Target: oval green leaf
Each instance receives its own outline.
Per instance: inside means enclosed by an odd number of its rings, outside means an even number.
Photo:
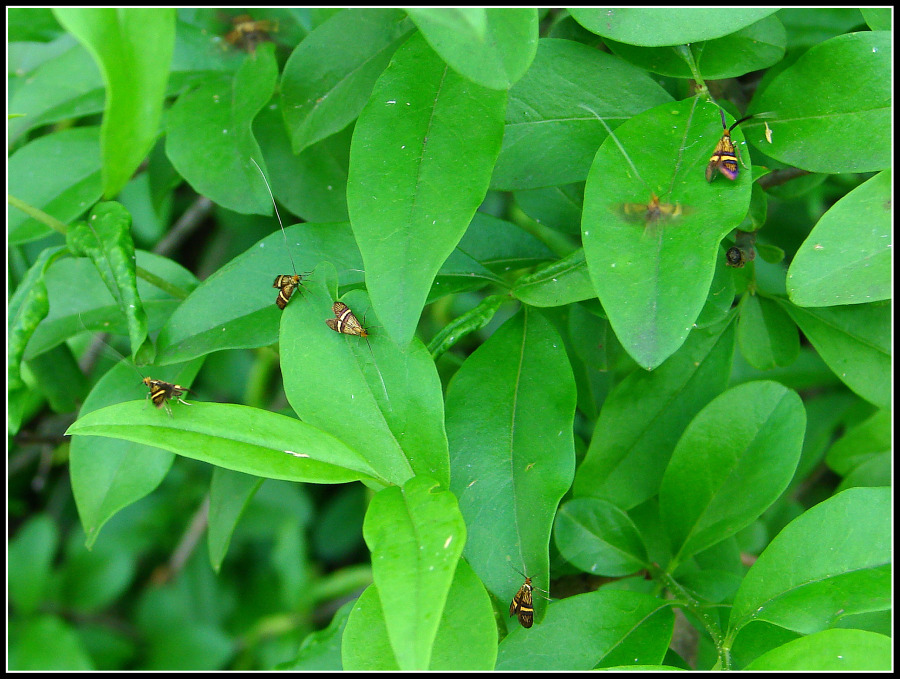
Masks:
[[[843,197],[824,214],[796,253],[788,271],[787,288],[791,301],[802,307],[815,307],[872,302],[891,298],[892,244],[891,171],[886,170],[873,177]]]
[[[501,145],[506,94],[470,82],[449,69],[418,34],[414,34],[398,51],[375,85],[371,98],[357,121],[351,147],[348,183],[348,205],[353,230],[365,263],[367,287],[386,332],[404,347],[411,339],[435,275],[461,238],[486,193],[491,172]]]
[[[647,370],[657,367],[682,345],[706,302],[715,271],[720,240],[743,220],[750,204],[751,172],[742,169],[734,182],[720,176],[710,183],[705,180],[705,167],[723,132],[717,107],[692,99],[656,107],[626,122],[607,138],[597,153],[586,184],[582,230],[589,271],[598,296],[624,349]],[[658,216],[640,206],[653,206],[653,195],[658,197],[662,212]],[[742,141],[739,128],[731,134],[737,148]]]
[[[660,515],[670,541],[676,564],[728,537],[755,521],[782,493],[792,478],[798,463],[805,431],[806,417],[802,402],[797,394],[776,382],[761,381],[742,384],[727,391],[710,402],[691,422],[677,444],[662,480],[659,497]]]

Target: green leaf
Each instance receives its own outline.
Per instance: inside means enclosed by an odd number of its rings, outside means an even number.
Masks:
[[[842,476],[847,476],[856,468],[873,458],[884,455],[890,455],[892,450],[891,435],[891,412],[887,410],[880,410],[863,422],[849,430],[831,446],[826,455],[826,461],[829,467],[836,473]]]
[[[791,365],[798,357],[800,348],[799,337],[796,325],[789,316],[777,303],[766,297],[759,295],[745,295],[741,302],[740,319],[738,325],[738,340],[742,353],[749,363],[759,370],[767,370]]]
[[[560,507],[555,520],[554,537],[560,553],[568,562],[586,572],[598,575],[617,577],[629,575],[649,566],[647,552],[637,527],[624,511],[606,501],[593,498],[582,498],[568,501]]]
[[[118,334],[128,334],[127,317],[123,315],[117,301],[103,282],[97,269],[89,259],[68,257],[55,262],[48,268],[45,278],[47,285],[50,308],[49,312],[36,329],[26,348],[25,359],[31,359],[55,347],[69,338],[88,330]],[[197,285],[197,280],[191,273],[170,259],[136,249],[136,269],[139,276],[143,270],[161,278],[180,289],[189,290]],[[174,298],[167,292],[139,277],[137,281],[138,295],[148,317],[147,325],[150,332],[158,330],[182,301]]]
[[[315,28],[294,50],[284,67],[281,83],[282,111],[292,142],[293,154],[299,154],[307,147],[341,130],[356,118],[370,97],[373,86],[401,42],[407,38],[413,27],[401,10],[378,8],[359,8],[339,12]]]
[[[791,301],[801,307],[818,307],[872,302],[891,298],[892,228],[891,195],[891,171],[886,170],[873,177],[843,197],[825,213],[795,254],[787,276],[787,288]]]
[[[505,190],[529,189],[585,181],[596,150],[612,128],[635,115],[664,102],[671,101],[671,97],[642,70],[585,45],[566,40],[540,39],[535,59],[528,71],[510,91],[501,153],[493,170],[491,188]],[[598,118],[598,114],[608,123],[606,127]]]
[[[775,111],[778,116],[766,121],[773,133],[771,145],[764,141],[761,132],[764,123],[748,121],[745,127],[749,139],[760,151],[784,163],[814,172],[835,173],[876,171],[891,168],[890,136],[892,104],[891,95],[891,33],[887,31],[865,31],[841,35],[814,46],[790,66],[777,75],[768,86],[757,91],[747,113]]]
[[[102,127],[103,193],[106,199],[114,198],[130,179],[157,139],[175,38],[175,10],[168,8],[59,8],[54,10],[57,19],[90,51],[102,73],[107,93],[106,105]]]
[[[617,385],[604,401],[589,449],[576,474],[574,491],[575,497],[595,497],[607,500],[622,509],[630,509],[656,494],[671,453],[684,429],[695,415],[727,386],[734,347],[734,323],[716,329],[695,331],[681,349],[658,369],[651,372],[636,370]]]
[[[357,604],[357,600],[351,600],[342,605],[334,614],[330,622],[326,628],[312,632],[304,638],[294,658],[275,667],[280,670],[339,671],[343,669],[341,661],[342,643],[346,624],[351,611]]]
[[[502,275],[508,271],[531,266],[555,259],[555,253],[540,240],[513,222],[497,218],[479,211],[474,216],[458,246],[458,250],[468,255],[486,267]]]
[[[9,194],[43,211],[66,224],[81,215],[100,198],[102,191],[100,172],[100,127],[81,127],[53,133],[37,138],[15,152],[10,159],[8,167]],[[53,232],[49,226],[10,206],[8,210],[8,238],[11,245],[24,243],[44,237]]]
[[[47,316],[49,309],[48,292],[45,280],[46,269],[65,251],[61,248],[47,248],[42,251],[37,260],[29,269],[10,299],[8,305],[8,347],[7,356],[8,366],[7,377],[9,390],[25,387],[20,372],[20,366],[28,344],[42,320]]]
[[[891,492],[889,488],[854,488],[842,492],[813,507],[787,525],[771,542],[749,570],[735,598],[729,622],[729,637],[733,639],[745,625],[755,620],[766,621],[807,635],[831,627],[844,615],[889,609],[891,604]]]
[[[469,565],[462,558],[458,563],[437,630],[432,649],[429,670],[476,670],[487,671],[493,669],[497,653],[497,628],[489,596]],[[357,671],[396,671],[400,669],[391,647],[379,590],[374,584],[365,590],[356,603],[345,627],[341,647],[343,669]]]
[[[804,309],[782,300],[782,305],[835,375],[857,394],[881,408],[891,408],[891,305],[887,302],[809,309]]]
[[[271,285],[277,275],[294,273],[291,266],[292,257],[300,272],[310,271],[323,260],[331,262],[339,271],[339,282],[343,285],[357,285],[363,281],[362,262],[348,223],[324,224],[305,223],[286,227],[284,236],[273,218],[272,225],[274,232],[243,252],[202,282],[175,311],[158,337],[158,361],[163,364],[187,360],[223,349],[267,346],[277,341],[281,313],[275,304],[279,292]]]
[[[450,71],[417,33],[398,49],[391,63],[378,80],[371,96],[357,123],[351,145],[348,202],[353,231],[364,260],[369,293],[388,334],[404,346],[411,339],[436,272],[459,241],[487,190],[490,173],[500,148],[506,94],[476,85]],[[464,151],[460,147],[460,139],[466,139]]]
[[[272,45],[266,42],[257,49],[255,58],[247,58],[232,79],[225,75],[212,75],[198,87],[181,95],[169,111],[166,142],[166,153],[175,168],[197,192],[232,210],[245,214],[271,214],[271,199],[257,168],[250,159],[261,159],[261,152],[252,131],[252,121],[271,98],[277,82],[278,70]]]
[[[117,303],[121,313],[127,320],[132,349],[132,356],[137,363],[146,363],[153,360],[154,348],[148,337],[147,316],[137,291],[134,244],[131,235],[131,215],[119,202],[99,203],[91,212],[86,222],[79,222],[70,226],[66,238],[68,247],[74,255],[90,257],[109,291]]]
[[[546,588],[549,567],[547,550],[552,522],[559,500],[571,484],[574,467],[574,444],[572,431],[576,394],[574,380],[561,338],[551,324],[539,313],[526,307],[510,319],[465,361],[447,388],[447,432],[451,448],[451,488],[457,496],[470,533],[465,556],[493,594],[509,602],[523,582],[516,568],[535,578],[537,586]],[[538,596],[534,599],[536,621],[542,618],[545,604]]]
[[[527,304],[540,307],[561,306],[582,300],[595,298],[596,294],[591,284],[583,247],[557,261],[541,267],[533,273],[520,277],[515,283],[512,291],[513,295]]]
[[[352,126],[304,149],[298,156],[293,153],[283,117],[280,101],[276,100],[262,110],[254,121],[253,128],[263,153],[273,194],[290,212],[309,222],[344,222],[348,220],[346,196],[346,187]]]
[[[485,327],[493,318],[496,312],[504,302],[508,300],[507,295],[492,295],[482,300],[476,307],[461,315],[445,326],[433,337],[427,348],[432,357],[435,361],[464,337]]]
[[[575,235],[580,234],[580,228],[584,191],[584,184],[580,182],[571,184],[538,189],[517,191],[514,196],[517,206],[523,210],[526,214],[537,222],[564,233]]]
[[[340,439],[359,452],[385,481],[399,485],[415,474],[425,474],[449,486],[449,461],[444,422],[440,383],[435,366],[423,344],[417,339],[403,347],[396,345],[384,330],[363,291],[353,291],[341,298],[370,332],[367,338],[334,332],[324,321],[336,317],[331,307],[336,299],[336,275],[330,265],[317,268],[281,314],[281,368],[288,400],[300,419]]]
[[[522,77],[534,58],[538,40],[538,14],[535,8],[506,8],[477,8],[408,8],[407,12],[431,47],[457,72],[477,84],[497,90],[506,90]]]
[[[181,404],[176,416],[169,417],[160,409],[152,409],[140,402],[119,403],[82,416],[69,427],[66,433],[116,438],[152,446],[232,470],[269,478],[316,483],[340,483],[374,477],[375,473],[359,454],[329,434],[303,422],[267,411],[234,404],[194,402],[189,409]]]
[[[723,132],[717,108],[692,99],[657,107],[630,120],[617,129],[599,148],[586,184],[582,226],[584,246],[591,278],[616,335],[628,353],[645,369],[656,368],[682,345],[705,304],[715,272],[720,240],[740,223],[749,207],[751,178],[742,171],[735,182],[721,177],[708,184],[704,175],[709,156]],[[646,221],[642,215],[630,219],[624,212],[627,205],[649,204],[655,194],[662,204],[681,206],[685,214]],[[731,134],[737,147],[741,143],[738,128]]]
[[[424,670],[430,667],[432,650],[455,570],[466,541],[466,526],[454,495],[426,476],[416,476],[405,482],[402,488],[394,486],[379,491],[372,500],[366,513],[363,534],[372,555],[373,576],[378,592],[392,649],[400,670]]]
[[[22,117],[9,120],[8,125],[10,146],[23,135],[36,127],[68,118],[75,118],[104,111],[105,91],[101,75],[90,54],[80,45],[72,45],[72,36],[66,35],[57,40],[55,44],[68,47],[63,52],[46,61],[29,73],[22,75],[23,82],[10,94],[9,111],[22,114]],[[99,162],[99,151],[95,157]]]
[[[754,23],[726,36],[717,39],[693,43],[689,47],[700,72],[706,80],[732,78],[769,67],[783,59],[786,45],[786,31],[777,17],[770,15]],[[670,47],[643,47],[617,42],[607,38],[603,43],[616,55],[645,70],[673,77],[688,78],[694,76],[691,68],[679,51]]]
[[[244,511],[265,479],[218,467],[214,467],[209,490],[209,507],[207,540],[210,562],[214,570],[218,573],[226,554],[235,528]]]
[[[648,594],[604,588],[593,592],[569,597],[549,605],[544,621],[531,629],[515,629],[500,643],[496,667],[498,671],[522,670],[569,671],[624,665],[656,664],[661,662],[671,639],[674,622],[674,615],[668,602]],[[573,642],[572,631],[578,629],[578,643]]]
[[[869,631],[853,629],[832,629],[823,631],[791,641],[758,657],[743,669],[747,671],[800,671],[804,672],[821,671],[888,671],[893,670],[891,637]]]
[[[681,563],[690,556],[719,542],[749,525],[781,495],[794,475],[800,455],[805,430],[806,418],[802,402],[796,393],[775,382],[762,381],[746,383],[730,389],[713,400],[692,420],[676,446],[662,480],[659,497],[660,515],[673,549],[675,563]]]
[[[31,517],[17,530],[8,547],[8,580],[10,600],[18,614],[30,614],[35,612],[47,596],[52,574],[54,558],[58,549],[59,537],[57,526],[53,519],[47,514],[38,514]]]
[[[61,618],[51,615],[39,615],[18,621],[10,631],[9,669],[13,671],[83,671],[96,669],[91,658],[85,648],[77,630]]]
[[[715,39],[735,32],[759,21],[778,10],[768,9],[726,7],[728,8],[632,8],[624,9],[570,8],[569,12],[577,22],[593,33],[624,43],[647,46],[679,45]]]

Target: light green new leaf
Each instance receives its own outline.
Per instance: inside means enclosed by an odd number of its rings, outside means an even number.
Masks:
[[[369,330],[368,338],[335,332],[324,321],[336,318],[331,306],[336,300],[337,277],[332,267],[326,264],[315,269],[282,313],[280,338],[281,366],[287,400],[302,420],[332,434],[359,452],[385,481],[399,485],[415,474],[424,474],[447,486],[449,482],[449,456],[444,424],[442,391],[436,368],[425,346],[416,337],[404,347],[396,345],[386,333],[363,291],[352,291],[341,299]]]
[[[473,670],[488,671],[494,668],[497,652],[497,627],[489,595],[469,565],[462,559],[457,562],[456,569],[433,644],[429,669],[450,671]],[[392,650],[378,586],[373,585],[364,591],[355,604],[346,624],[340,646],[342,669],[356,671],[398,671],[400,667]]]
[[[397,47],[413,28],[401,10],[378,8],[357,8],[339,12],[315,28],[296,48],[285,65],[281,83],[283,117],[290,135],[294,154],[342,129],[355,119],[369,98],[376,80],[384,69]]]
[[[91,548],[105,522],[121,509],[135,502],[153,491],[165,477],[174,459],[174,454],[152,446],[119,439],[94,437],[77,435],[72,437],[69,455],[69,467],[73,493],[86,538],[86,547]],[[110,370],[99,380],[85,400],[80,413],[80,418],[105,406],[137,398],[146,398],[149,394],[147,387],[140,381],[145,374],[138,371],[129,363],[123,361]],[[189,385],[202,365],[202,360],[180,366],[153,367],[152,377],[185,386]],[[148,405],[142,406],[154,415],[169,419],[166,414]],[[189,409],[176,402],[173,417],[180,416],[180,409]]]
[[[176,403],[177,414],[170,417],[162,409],[152,408],[139,401],[122,403],[98,410],[81,417],[70,426],[66,433],[117,438],[153,446],[235,471],[271,478],[312,483],[342,483],[377,476],[375,472],[359,454],[329,434],[303,422],[268,411],[234,404],[207,403],[194,401],[190,407]]]
[[[538,14],[535,8],[408,8],[407,12],[429,44],[453,69],[473,82],[496,90],[506,90],[524,74],[534,58],[538,42]]]
[[[624,43],[653,47],[694,43],[717,38],[730,34],[759,21],[778,10],[776,9],[738,8],[734,7],[718,8],[673,8],[570,8],[569,12],[577,22],[593,33]]]
[[[814,671],[831,672],[863,671],[884,672],[893,669],[891,640],[888,636],[865,630],[855,629],[830,629],[796,639],[763,654],[742,669],[749,671],[792,671],[809,673]]]
[[[791,301],[801,307],[816,307],[871,302],[891,298],[892,244],[891,171],[886,169],[843,197],[823,215],[794,256],[787,277],[787,288]]]
[[[351,147],[348,183],[348,205],[353,231],[364,260],[368,290],[386,332],[404,347],[411,340],[435,274],[461,238],[485,194],[502,139],[506,93],[475,85],[448,68],[418,34],[414,34],[396,53],[393,60],[376,83],[371,98],[357,121]]]
[[[236,212],[267,215],[272,213],[271,199],[257,168],[250,159],[254,158],[260,163],[261,153],[251,127],[255,117],[271,98],[276,86],[278,73],[273,46],[267,42],[258,48],[254,58],[247,58],[233,77],[226,75],[210,76],[198,88],[182,93],[169,112],[165,152],[175,168],[197,192]]]
[[[469,530],[466,558],[492,592],[503,601],[510,601],[523,582],[519,570],[534,578],[537,586],[547,589],[549,564],[547,551],[551,526],[559,500],[571,484],[574,467],[574,445],[572,427],[576,398],[574,379],[563,342],[552,325],[539,312],[526,307],[510,319],[465,361],[450,383],[447,394],[447,432],[451,450],[451,488],[457,496]],[[535,620],[543,618],[544,600],[534,597]]]
[[[660,516],[672,546],[674,562],[678,563],[734,534],[751,523],[780,496],[792,478],[798,463],[805,431],[806,417],[802,402],[797,394],[776,382],[760,381],[739,385],[718,396],[693,419],[676,446],[661,483],[659,497]]]
[[[880,408],[891,408],[891,305],[887,302],[806,309],[779,300],[830,369],[853,391]]]
[[[16,151],[8,161],[8,193],[66,224],[80,216],[101,197],[100,127],[80,127],[56,132],[37,138]],[[8,209],[8,241],[10,245],[19,244],[45,237],[52,232],[51,228],[10,205]]]
[[[100,69],[106,86],[106,106],[102,125],[103,193],[107,199],[114,198],[130,179],[157,139],[175,39],[175,11],[170,8],[58,8],[53,11],[61,24],[78,38],[91,53]]]
[[[705,167],[723,131],[717,107],[692,99],[656,107],[619,126],[598,150],[587,181],[582,222],[583,241],[591,279],[618,339],[631,356],[647,370],[657,367],[682,345],[706,302],[715,271],[720,240],[743,220],[750,202],[751,177],[749,170],[741,170],[735,182],[719,176],[710,183],[705,180]],[[674,214],[680,206],[682,214],[647,216],[647,211],[629,216],[626,211],[652,202],[653,195]],[[742,143],[739,127],[732,134],[736,147]]]
[[[865,31],[841,35],[816,45],[757,92],[747,113],[774,112],[775,117],[759,122],[748,121],[745,130],[748,140],[767,155],[782,162],[814,172],[833,173],[877,171],[890,168],[892,163],[890,136],[892,111],[891,84],[892,60],[891,31]],[[771,145],[763,138],[763,122],[767,122],[773,133]]]
[[[889,609],[891,604],[891,490],[887,488],[853,488],[844,491],[811,508],[788,524],[767,547],[747,573],[735,598],[729,622],[729,636],[732,640],[745,625],[755,620],[766,621],[806,635],[833,627],[842,616]]]
[[[428,476],[417,476],[408,480],[402,488],[394,486],[378,491],[368,508],[363,527],[364,538],[372,554],[373,579],[377,588],[393,653],[401,670],[427,670],[431,664],[432,649],[459,559],[466,541],[466,526],[454,495]]]

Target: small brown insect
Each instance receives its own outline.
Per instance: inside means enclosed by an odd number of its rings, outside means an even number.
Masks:
[[[253,20],[250,15],[244,14],[232,18],[233,29],[225,35],[225,40],[230,44],[255,56],[256,47],[262,42],[270,41],[269,32],[278,32],[278,21],[262,20]]]
[[[368,337],[367,329],[361,325],[357,318],[345,303],[338,301],[333,304],[332,309],[336,317],[335,319],[327,319],[325,321],[329,328],[339,333],[359,336],[364,338]]]
[[[679,217],[686,212],[679,203],[661,203],[659,199],[653,191],[650,200],[647,204],[637,203],[626,203],[622,205],[622,211],[629,221],[643,221],[647,224],[653,223],[663,219],[670,219]]]
[[[286,275],[279,275],[274,279],[273,287],[279,289],[279,293],[275,303],[279,309],[283,310],[290,300],[294,292],[301,282],[301,278],[300,274]]]
[[[533,624],[533,587],[531,578],[525,576],[525,582],[520,588],[514,596],[510,606],[509,616],[517,615],[521,625],[526,628],[531,628]]]
[[[276,304],[280,310],[284,310],[291,298],[297,287],[301,285],[302,277],[297,271],[287,241],[286,233],[278,211],[276,203],[267,179],[258,163],[251,157],[250,159],[256,167],[264,181],[271,198],[276,215],[283,234],[286,249],[294,271],[294,275],[286,274],[278,275],[274,280],[273,287],[279,289],[279,293],[276,299]]]
[[[723,131],[722,137],[718,142],[706,168],[705,176],[708,182],[712,181],[719,172],[732,181],[736,179],[739,171],[738,162],[740,158],[739,152],[734,145],[730,135],[731,131],[739,124],[752,117],[752,115],[739,119],[729,127],[726,124],[724,110],[720,109]]]
[[[172,416],[171,410],[167,402],[171,399],[175,399],[182,404],[190,406],[190,404],[181,399],[182,394],[190,390],[179,385],[146,377],[142,381],[150,390],[147,396],[157,408],[165,407],[167,412],[170,417]]]
[[[517,615],[518,620],[523,627],[527,628],[531,628],[533,624],[533,594],[534,590],[545,591],[533,586],[532,579],[523,573],[519,572],[525,579],[523,584],[514,596],[510,606],[509,616]]]

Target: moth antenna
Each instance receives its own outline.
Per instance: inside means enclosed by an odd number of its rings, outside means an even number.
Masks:
[[[269,184],[262,170],[254,158],[250,157],[250,159],[257,168],[264,181],[271,198],[276,215],[283,234],[286,249],[288,253],[292,266],[295,275],[297,275],[297,271],[289,248],[285,230],[272,192]]]
[[[121,361],[131,366],[143,380],[145,376],[137,368],[135,364],[117,350],[110,344],[103,339],[103,335],[107,335],[110,333],[99,332],[93,337],[91,346],[89,346],[82,358],[84,365],[79,365],[79,367],[87,372],[93,367],[97,354],[103,352],[103,346],[116,357]],[[79,312],[78,317],[81,327],[87,332],[92,332],[84,323]]]

